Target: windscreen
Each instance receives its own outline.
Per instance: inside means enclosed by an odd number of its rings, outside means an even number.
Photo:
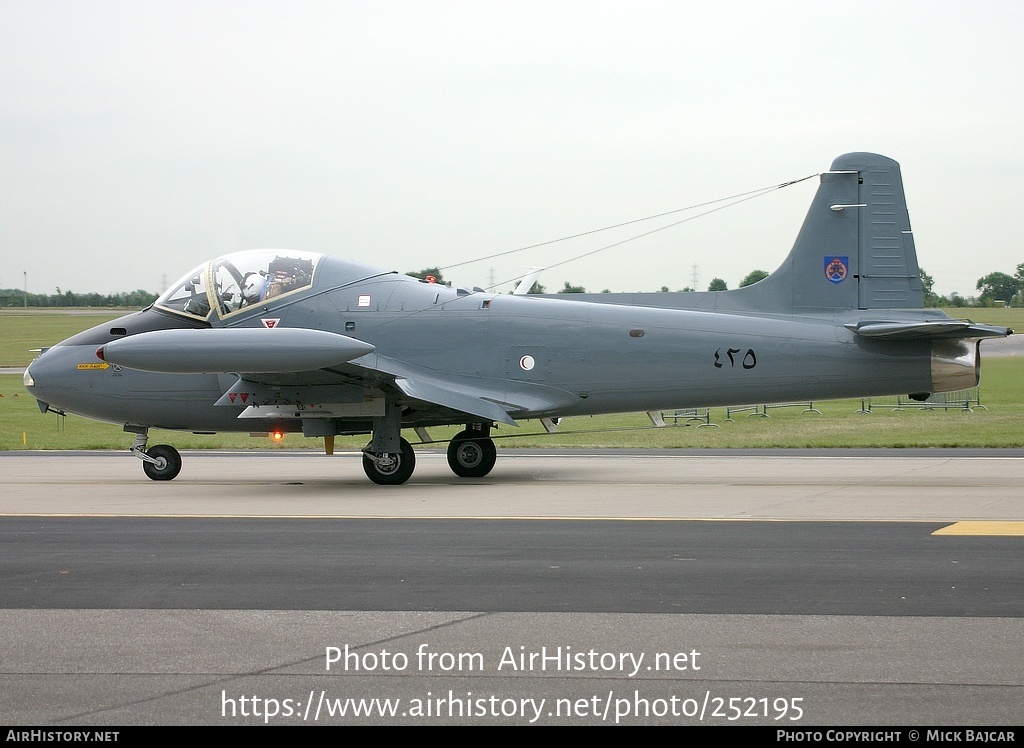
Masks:
[[[282,250],[252,250],[222,256],[195,269],[171,286],[156,302],[158,306],[176,312],[204,319],[208,317],[212,308],[216,308],[220,316],[225,316],[312,286],[314,271],[323,255]]]

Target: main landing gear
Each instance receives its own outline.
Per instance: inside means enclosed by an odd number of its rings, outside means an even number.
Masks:
[[[415,454],[409,442],[400,436],[400,411],[395,409],[388,415],[375,419],[372,440],[363,450],[363,468],[368,478],[375,483],[382,485],[399,485],[410,479],[415,467]],[[447,459],[450,468],[457,476],[467,478],[480,478],[486,476],[494,467],[496,460],[496,448],[489,434],[491,423],[473,423],[453,437],[447,449]]]
[[[143,460],[143,469],[147,477],[155,481],[169,481],[175,478],[180,472],[182,465],[181,455],[174,447],[167,445],[155,445],[147,450],[148,429],[143,427],[139,428],[135,427],[125,426],[125,430],[135,434],[135,440],[130,449],[131,453]]]
[[[457,434],[450,442],[447,451],[447,458],[450,469],[459,477],[478,478],[486,476],[494,467],[496,460],[496,450],[493,440],[488,436],[489,428],[485,425],[476,425],[477,427],[472,426]]]
[[[373,417],[372,436],[371,441],[363,450],[363,469],[368,478],[375,483],[382,485],[398,485],[406,482],[411,476],[415,468],[415,454],[410,443],[400,436],[402,415],[401,406],[389,401],[382,416]]]
[[[362,461],[364,472],[371,481],[380,485],[399,485],[405,483],[411,476],[415,468],[415,453],[407,440],[399,438],[399,452],[384,452],[378,453],[370,451],[373,442],[364,449]]]

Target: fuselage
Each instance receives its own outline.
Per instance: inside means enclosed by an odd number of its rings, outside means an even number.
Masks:
[[[931,391],[931,344],[867,340],[845,329],[838,315],[761,315],[581,302],[566,298],[517,296],[463,291],[331,257],[321,258],[314,281],[298,292],[219,314],[196,315],[159,305],[96,327],[48,349],[28,368],[29,391],[52,408],[112,422],[197,431],[254,431],[253,421],[237,418],[246,405],[213,407],[243,372],[172,374],[133,370],[98,360],[95,350],[103,344],[153,330],[278,326],[332,331],[374,345],[375,352],[351,363],[369,370],[437,379],[505,405],[514,419],[863,396]],[[404,420],[409,425],[446,419],[444,415],[409,404]],[[345,371],[306,372],[304,382],[345,381]],[[363,379],[359,386],[371,391],[385,385]],[[353,419],[353,430],[361,430],[361,419]]]

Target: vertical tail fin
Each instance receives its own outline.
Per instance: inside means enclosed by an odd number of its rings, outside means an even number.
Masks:
[[[763,281],[750,287],[742,299],[743,307],[789,312],[864,309],[919,308],[923,306],[923,292],[899,165],[892,159],[872,153],[851,153],[836,158],[830,170],[820,175],[821,183],[789,256],[778,270]]]

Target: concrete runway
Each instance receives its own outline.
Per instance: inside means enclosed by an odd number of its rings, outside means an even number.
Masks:
[[[302,723],[439,724],[624,724],[895,725],[1018,725],[1024,712],[1024,546],[1024,450],[713,453],[503,452],[492,475],[479,481],[454,478],[440,453],[420,452],[414,480],[402,487],[379,487],[365,480],[356,454],[186,453],[182,475],[172,483],[152,483],[130,455],[102,453],[0,453],[6,489],[0,502],[0,559],[0,723],[34,725]],[[350,598],[367,601],[353,609],[335,605]],[[544,543],[529,542],[541,527]]]

